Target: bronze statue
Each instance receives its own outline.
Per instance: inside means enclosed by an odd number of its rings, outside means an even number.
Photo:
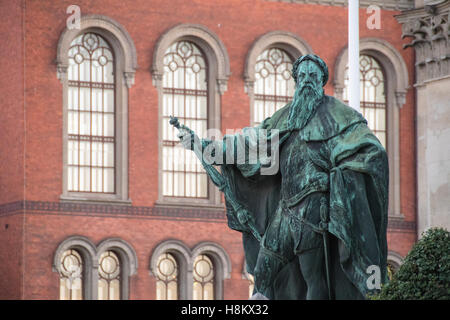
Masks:
[[[386,236],[388,200],[388,162],[385,149],[367,126],[367,122],[361,114],[333,97],[324,94],[323,87],[328,79],[328,69],[324,61],[316,55],[308,54],[297,59],[293,66],[292,74],[296,84],[296,91],[292,101],[256,127],[235,135],[227,135],[220,141],[199,138],[188,128],[180,125],[175,117],[170,122],[179,128],[182,144],[196,153],[209,176],[225,195],[229,228],[242,232],[247,271],[255,277],[255,294],[272,299],[363,299],[375,288],[370,285],[371,270],[378,269],[379,284],[387,280],[386,264],[387,248]],[[258,153],[255,161],[249,161],[249,154],[256,149],[266,149],[268,153]],[[215,170],[214,165],[220,165],[221,173]]]

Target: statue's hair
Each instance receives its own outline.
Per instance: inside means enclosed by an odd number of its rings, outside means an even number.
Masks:
[[[310,60],[316,63],[322,71],[323,72],[322,85],[323,87],[327,83],[329,75],[328,68],[325,62],[318,56],[314,54],[308,54],[302,56],[297,59],[293,65],[292,71],[292,75],[294,79],[295,83],[297,83],[297,76],[298,68],[303,61]]]

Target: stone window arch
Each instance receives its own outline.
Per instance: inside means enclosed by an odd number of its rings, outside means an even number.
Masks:
[[[192,296],[190,288],[192,287],[192,274],[191,251],[185,244],[177,240],[168,240],[159,244],[153,251],[150,261],[150,272],[157,280],[157,290],[159,290],[158,285],[159,278],[158,265],[159,260],[163,255],[170,254],[176,262],[178,274],[177,275],[177,299],[183,300],[188,299],[192,299]],[[158,291],[157,296],[158,298]]]
[[[250,124],[255,125],[275,111],[287,103],[294,90],[294,83],[290,75],[293,62],[300,56],[313,52],[310,46],[302,39],[293,33],[282,31],[273,31],[265,34],[256,39],[252,45],[247,55],[244,70],[245,90],[249,96],[250,100]],[[268,86],[274,86],[269,91],[264,92],[264,85],[270,78],[274,84],[268,84]],[[277,93],[276,86],[280,87],[278,91],[283,91]],[[266,81],[261,81],[261,77],[265,77]],[[276,80],[280,77],[281,81]]]
[[[63,95],[63,184],[61,199],[72,201],[85,200],[105,201],[130,202],[128,198],[128,100],[129,90],[134,83],[134,75],[137,68],[136,50],[133,42],[125,28],[115,21],[107,17],[99,15],[86,15],[81,17],[80,24],[80,29],[65,29],[60,36],[58,44],[56,62],[57,76],[62,83]],[[113,82],[114,90],[109,100],[114,100],[114,115],[113,124],[115,132],[112,140],[115,144],[113,153],[114,165],[113,188],[94,190],[90,188],[88,193],[85,189],[75,191],[69,188],[69,123],[69,90],[70,86],[69,71],[70,64],[69,53],[72,43],[76,38],[84,34],[90,34],[97,35],[107,43],[110,48],[113,59],[113,67],[114,71],[111,75]],[[103,84],[95,80],[82,83],[92,90],[103,89]],[[93,105],[90,101],[89,106],[91,115],[99,110],[94,110]],[[105,137],[94,137],[103,141]],[[93,136],[92,132],[88,136]],[[111,167],[111,163],[106,166]],[[92,100],[92,91],[90,94]]]
[[[110,238],[105,240],[104,240],[98,244],[96,258],[98,262],[98,289],[99,293],[98,298],[109,299],[118,299],[125,300],[129,299],[129,277],[137,273],[137,258],[136,253],[132,246],[122,239],[116,238]],[[103,279],[108,282],[107,287],[111,289],[110,292],[116,292],[113,296],[107,294],[102,297],[100,295],[100,283]],[[106,262],[106,267],[104,267],[102,262]]]
[[[95,246],[88,238],[81,236],[72,236],[61,243],[56,249],[53,260],[53,271],[58,273],[60,276],[60,299],[69,300],[73,298],[87,300],[95,299],[96,293],[93,289],[93,285],[95,274],[92,270],[96,267],[96,250]],[[77,257],[75,259],[80,261],[81,267],[81,274],[74,276],[82,281],[76,284],[81,286],[81,291],[78,297],[72,297],[71,289],[70,285],[65,285],[61,282],[72,282],[72,279],[68,278],[73,276],[71,270],[65,270],[71,267],[68,262],[71,256]],[[77,270],[73,270],[72,271],[77,272]]]
[[[220,246],[214,243],[210,242],[204,242],[197,245],[192,251],[191,260],[193,264],[195,262],[197,257],[202,257],[206,256],[210,261],[214,272],[213,285],[213,295],[215,300],[220,300],[224,299],[223,284],[223,280],[231,278],[231,261],[228,255],[224,249]]]
[[[400,164],[399,141],[399,111],[406,101],[406,94],[409,87],[409,80],[406,65],[401,55],[391,44],[384,40],[376,38],[364,38],[360,40],[360,54],[374,58],[382,68],[386,82],[385,87],[387,122],[387,154],[388,152],[390,178],[389,185],[389,218],[398,219],[403,219],[400,206]],[[343,100],[343,94],[345,86],[345,72],[348,62],[348,48],[344,47],[338,56],[335,63],[333,84],[334,86],[334,94],[336,98]]]
[[[228,55],[224,45],[217,35],[204,26],[192,24],[179,24],[164,32],[158,40],[153,53],[153,61],[151,70],[153,82],[158,91],[159,129],[158,128],[159,154],[158,162],[159,172],[159,181],[158,204],[184,205],[189,204],[212,206],[221,206],[220,192],[205,178],[206,192],[195,193],[194,196],[184,197],[170,194],[164,191],[165,176],[162,171],[168,158],[164,158],[163,149],[164,132],[173,130],[168,123],[169,114],[163,113],[166,107],[164,102],[165,90],[163,81],[165,72],[164,65],[166,53],[174,44],[184,42],[192,45],[197,48],[205,62],[206,78],[206,85],[202,93],[205,95],[207,103],[206,112],[207,116],[204,120],[205,124],[208,129],[214,128],[220,130],[221,126],[221,95],[226,91],[228,78],[230,74],[230,67]],[[183,89],[185,96],[189,90]],[[186,173],[183,179],[186,180]],[[193,159],[194,162],[198,160]]]

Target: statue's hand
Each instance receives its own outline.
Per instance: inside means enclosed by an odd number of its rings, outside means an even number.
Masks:
[[[189,150],[193,150],[194,146],[195,139],[198,139],[194,131],[193,131],[189,128],[183,125],[179,128],[178,138],[180,139],[181,143],[185,149]]]

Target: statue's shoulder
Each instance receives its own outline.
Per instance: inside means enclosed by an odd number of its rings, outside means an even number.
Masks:
[[[325,96],[326,102],[322,105],[326,105],[326,110],[336,122],[344,124],[352,123],[355,121],[366,121],[362,114],[357,111],[351,107],[347,105],[338,99],[331,96]]]
[[[368,123],[362,115],[362,114],[335,98],[330,96],[324,96],[323,101],[317,109],[315,114],[303,131],[303,138],[306,140],[326,140],[339,134],[352,125],[356,123]]]
[[[286,127],[285,121],[287,120],[289,113],[290,103],[289,103],[284,106],[275,112],[274,113],[271,117],[265,119],[261,125],[262,128],[267,129],[272,129],[276,128],[281,130],[285,127]]]

